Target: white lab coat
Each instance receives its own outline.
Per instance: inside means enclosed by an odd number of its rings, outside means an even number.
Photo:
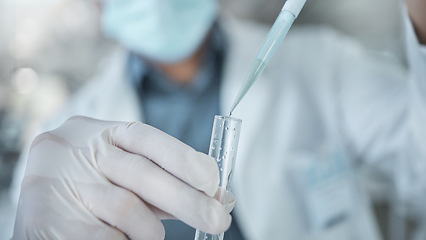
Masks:
[[[374,220],[367,195],[360,182],[355,179],[356,191],[354,201],[350,203],[355,216],[326,230],[312,231],[307,221],[306,206],[300,203],[292,176],[291,164],[307,154],[314,156],[320,148],[344,150],[352,164],[376,168],[392,176],[397,163],[405,162],[409,166],[418,165],[424,167],[426,159],[425,150],[419,147],[426,139],[425,111],[426,101],[426,55],[411,35],[410,45],[413,50],[410,56],[412,77],[409,81],[409,73],[401,64],[391,59],[366,54],[358,45],[328,29],[317,28],[293,28],[281,47],[256,83],[232,115],[243,120],[239,149],[233,182],[233,189],[237,200],[235,210],[242,231],[247,238],[256,240],[309,239],[341,240],[346,239],[381,240]],[[82,115],[105,120],[133,121],[140,120],[141,108],[137,95],[126,75],[125,67],[127,52],[120,49],[93,80],[77,94],[51,127],[55,127],[71,115]],[[267,33],[267,29],[260,25],[230,21],[223,24],[228,38],[229,47],[221,86],[220,99],[222,114],[227,114],[242,79]],[[23,173],[23,164],[17,171],[16,185]],[[407,145],[412,147],[413,156],[407,157]],[[361,171],[355,166],[353,172],[357,174]]]

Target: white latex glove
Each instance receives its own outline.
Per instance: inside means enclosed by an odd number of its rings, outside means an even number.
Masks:
[[[14,239],[146,239],[164,239],[164,228],[159,219],[176,218],[195,228],[215,234],[225,231],[230,225],[231,217],[225,210],[222,204],[212,197],[218,192],[219,174],[218,168],[214,159],[193,149],[172,137],[150,126],[137,122],[130,123],[101,121],[83,117],[73,117],[56,129],[38,136],[33,142],[22,187],[14,233]]]

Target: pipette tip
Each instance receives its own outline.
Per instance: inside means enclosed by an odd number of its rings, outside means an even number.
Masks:
[[[229,116],[233,115],[232,114],[239,102],[234,102],[234,104],[233,104],[229,113]]]

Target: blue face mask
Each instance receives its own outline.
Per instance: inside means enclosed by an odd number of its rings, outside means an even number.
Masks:
[[[102,12],[101,24],[104,34],[109,37],[116,40],[130,50],[135,52],[151,60],[164,63],[171,63],[183,60],[191,56],[200,46],[213,24],[217,16],[218,8],[218,4],[217,0],[107,0],[104,4]]]

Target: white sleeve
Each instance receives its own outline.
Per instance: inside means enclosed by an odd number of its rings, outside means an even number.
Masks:
[[[425,218],[426,208],[424,205],[424,199],[426,199],[426,45],[421,45],[415,33],[413,25],[408,16],[407,10],[404,17],[407,55],[409,66],[409,139],[407,147],[407,158],[411,163],[406,162],[406,180],[402,179],[401,188],[399,193],[402,200],[406,199],[410,204],[414,205],[416,211],[421,210],[420,216]],[[405,187],[407,190],[403,191]]]
[[[424,147],[418,147],[418,149],[422,151],[422,155],[426,157],[426,84],[426,45],[422,45],[420,44],[416,35],[412,24],[408,16],[405,16],[405,23],[407,56],[410,69],[410,91],[411,113],[414,128],[413,131],[414,142]]]
[[[343,46],[339,54],[338,78],[343,80],[337,103],[341,108],[343,129],[347,142],[353,156],[361,161],[366,168],[373,169],[374,174],[390,183],[391,194],[396,194],[398,199],[418,210],[426,211],[424,203],[426,196],[426,47],[419,44],[415,35],[410,21],[406,15],[406,27],[408,68],[396,60],[386,56],[374,56],[350,47]]]

